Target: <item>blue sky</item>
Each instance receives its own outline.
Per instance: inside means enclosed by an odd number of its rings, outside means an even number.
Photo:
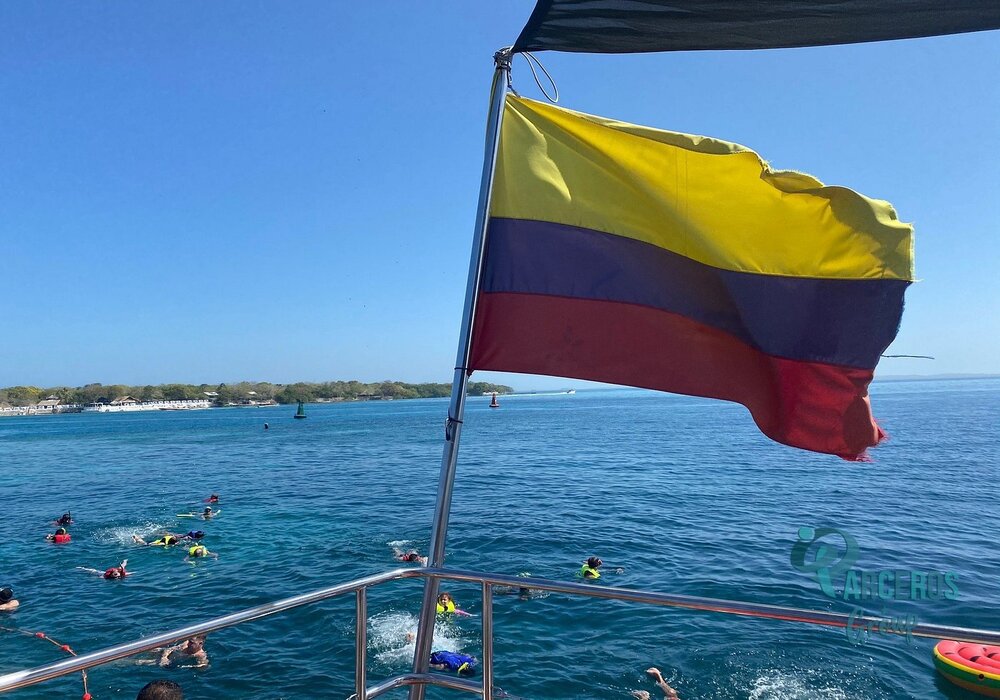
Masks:
[[[529,0],[489,3],[443,2],[0,3],[0,385],[315,380],[332,379],[450,381],[474,218],[493,51],[513,40],[534,4]],[[880,374],[998,372],[1000,165],[994,151],[1000,107],[1000,33],[990,33],[820,49],[613,56],[540,53],[570,108],[668,129],[709,135],[751,146],[778,167],[796,169],[893,203],[902,219],[916,224],[918,284],[910,288],[901,333],[889,352],[934,355],[935,361],[883,360]],[[578,386],[575,381],[477,373],[523,388]],[[538,96],[529,72],[518,58],[513,81],[522,94]]]

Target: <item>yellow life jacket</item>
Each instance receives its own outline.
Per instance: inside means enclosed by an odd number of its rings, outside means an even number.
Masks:
[[[188,556],[192,557],[203,556],[208,552],[203,545],[196,545],[189,548],[188,552]],[[198,553],[198,550],[202,550],[201,554]]]
[[[584,563],[580,571],[580,576],[584,578],[600,578],[601,574],[597,569],[590,566]]]
[[[453,601],[449,600],[447,603],[447,607],[443,606],[441,603],[437,603],[436,608],[436,612],[439,614],[447,612],[450,613],[454,613],[456,610],[456,606]]]

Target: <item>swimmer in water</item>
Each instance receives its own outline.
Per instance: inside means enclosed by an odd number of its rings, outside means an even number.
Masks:
[[[533,597],[546,597],[549,595],[547,591],[538,590],[523,586],[512,586],[498,585],[493,587],[495,594],[504,595],[518,595],[521,600],[527,600]],[[526,578],[531,576],[531,572],[521,572],[516,575],[522,578]]]
[[[193,518],[199,518],[205,520],[209,520],[221,513],[221,509],[213,510],[210,506],[206,506],[201,513],[192,512],[184,513],[178,513],[176,517]]]
[[[66,512],[59,518],[55,521],[53,521],[53,524],[59,526],[67,526],[73,524],[71,512]]]
[[[205,537],[205,532],[200,530],[190,530],[189,532],[182,536],[182,539],[190,541],[198,541]]]
[[[209,498],[205,499],[206,503],[216,504],[220,502],[219,494],[212,493]]]
[[[431,653],[429,661],[430,668],[437,670],[447,670],[454,671],[458,674],[473,673],[478,663],[477,659],[473,656],[457,652],[445,651],[437,651]]]
[[[188,537],[169,533],[164,533],[154,540],[149,542],[144,540],[136,534],[131,535],[134,543],[145,546],[158,546],[167,547],[179,544],[184,539]]]
[[[0,588],[0,612],[9,612],[15,610],[19,607],[19,601],[15,599],[13,590],[9,587]]]
[[[216,553],[211,552],[203,545],[198,544],[190,547],[187,554],[184,559],[184,561],[193,563],[191,559],[212,557],[217,559],[219,555]]]
[[[595,579],[600,578],[601,573],[598,569],[604,564],[600,557],[593,556],[587,559],[586,563],[582,566],[577,575],[586,579]],[[621,567],[615,567],[612,571],[616,574],[623,574],[626,570]]]
[[[459,608],[450,594],[446,592],[442,592],[437,599],[436,612],[439,614],[454,614],[460,616],[473,616],[473,614]]]
[[[67,543],[71,541],[71,537],[66,529],[60,526],[54,533],[46,534],[45,540],[59,544]]]
[[[645,671],[653,680],[662,693],[665,700],[680,700],[676,690],[671,687],[664,679],[659,669],[652,667]],[[633,690],[630,694],[638,700],[650,700],[650,692],[643,690]]]
[[[420,555],[416,550],[410,550],[405,552],[397,547],[393,547],[393,555],[396,560],[402,562],[417,563],[426,566],[429,558]]]
[[[163,649],[160,653],[158,665],[162,667],[173,666],[180,666],[198,668],[209,666],[209,659],[204,649],[205,635],[197,635],[180,644]],[[189,661],[194,663],[185,663]]]
[[[103,572],[102,577],[107,580],[113,580],[122,579],[128,576],[129,572],[126,571],[127,559],[122,561],[118,567],[112,567],[107,569]]]
[[[85,567],[75,567],[78,569],[101,576],[106,580],[117,580],[125,578],[132,573],[125,570],[129,560],[125,559],[116,567],[112,567],[102,571],[96,569]]]
[[[600,578],[601,574],[599,568],[603,565],[603,561],[599,557],[593,556],[587,559],[587,560],[578,573],[579,576],[585,579],[595,579]]]

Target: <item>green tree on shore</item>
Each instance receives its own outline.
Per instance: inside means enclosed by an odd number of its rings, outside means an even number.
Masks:
[[[0,400],[15,406],[22,406],[37,403],[42,396],[43,392],[40,388],[31,386],[16,386],[0,390]]]
[[[273,400],[283,404],[293,404],[300,400],[306,402],[320,401],[357,400],[361,398],[399,399],[448,397],[451,392],[451,385],[444,383],[428,383],[412,384],[390,380],[373,383],[365,383],[355,380],[339,380],[319,383],[299,382],[287,385],[264,382],[240,382],[232,384],[206,385],[171,384],[138,386],[90,384],[77,388],[63,387],[42,388],[29,386],[17,386],[0,389],[0,402],[18,406],[32,405],[49,396],[56,396],[64,404],[109,403],[126,395],[141,401],[211,399],[218,405],[235,404]],[[472,396],[495,391],[500,394],[513,392],[509,386],[473,381],[467,388]]]

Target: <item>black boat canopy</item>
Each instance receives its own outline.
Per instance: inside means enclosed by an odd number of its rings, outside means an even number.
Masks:
[[[1000,28],[1000,0],[540,0],[514,45],[513,52],[551,50],[571,52],[620,53],[667,51],[784,48],[855,43],[962,33]]]

